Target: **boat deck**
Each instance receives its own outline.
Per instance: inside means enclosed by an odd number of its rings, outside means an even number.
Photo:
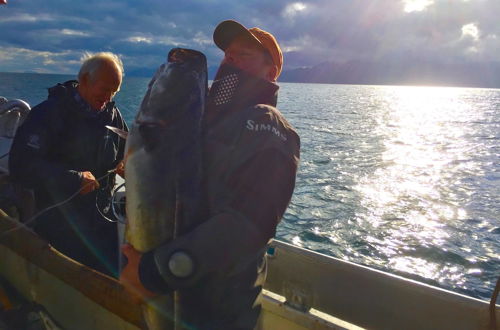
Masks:
[[[490,321],[489,306],[487,302],[451,292],[296,247],[276,240],[269,251],[269,271],[264,293],[262,314],[259,325],[259,329],[416,329],[448,329],[452,330],[487,329]],[[116,279],[99,273],[64,256],[33,232],[20,226],[0,210],[0,276],[21,295],[24,300],[35,306],[41,306],[42,315],[47,315],[55,326],[65,329],[137,329],[145,328],[140,307],[132,302],[130,295]],[[496,327],[500,327],[500,306],[495,305]]]

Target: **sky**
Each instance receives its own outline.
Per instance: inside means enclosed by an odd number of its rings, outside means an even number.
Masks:
[[[207,55],[209,66],[217,66],[223,54],[213,43],[212,34],[215,27],[222,20],[235,19],[248,27],[257,26],[274,34],[281,45],[284,55],[284,70],[309,67],[325,62],[343,63],[357,61],[386,64],[404,61],[426,61],[452,64],[489,63],[500,64],[500,0],[327,0],[305,1],[265,0],[228,1],[224,0],[185,0],[179,1],[155,0],[87,0],[83,1],[65,0],[8,0],[8,5],[0,5],[0,72],[30,72],[72,74],[77,73],[83,52],[111,51],[120,55],[124,63],[126,73],[133,75],[144,70],[153,70],[165,61],[166,54],[172,47],[184,47],[200,50]]]

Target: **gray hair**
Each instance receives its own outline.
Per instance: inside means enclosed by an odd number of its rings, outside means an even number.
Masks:
[[[124,73],[123,64],[120,58],[116,55],[110,52],[101,52],[93,54],[94,53],[85,52],[81,58],[82,64],[80,70],[78,74],[78,80],[82,80],[83,76],[87,73],[92,81],[94,78],[95,74],[100,67],[104,63],[113,63],[119,71],[122,77]]]

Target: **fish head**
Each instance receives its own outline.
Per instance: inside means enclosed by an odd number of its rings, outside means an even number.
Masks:
[[[192,164],[201,164],[201,150],[199,146],[201,131],[201,123],[207,91],[207,67],[205,55],[197,51],[177,48],[170,51],[167,62],[161,65],[150,82],[147,90],[127,138],[125,171],[127,227],[126,234],[127,239],[137,250],[144,252],[173,237],[178,209],[179,188],[182,173]],[[189,174],[196,175],[195,171]],[[190,159],[188,165],[186,159]]]
[[[204,99],[207,89],[207,68],[205,55],[200,52],[192,50],[179,48],[176,48],[169,51],[167,63],[162,65],[149,85],[149,88],[143,101],[139,113],[140,117],[148,117],[165,125],[167,125],[183,114],[188,109],[193,107],[193,102],[197,102]]]
[[[203,110],[206,96],[208,89],[207,67],[206,56],[202,53],[191,49],[175,48],[169,52],[166,63],[162,64],[149,84],[148,89],[134,123],[144,139],[145,143],[149,143],[149,147],[154,147],[162,137],[161,132],[175,126],[180,118],[192,117],[193,121],[197,121],[203,115],[198,112]]]

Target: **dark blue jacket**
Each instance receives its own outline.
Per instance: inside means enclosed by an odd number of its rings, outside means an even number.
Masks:
[[[105,210],[114,184],[114,174],[106,176],[108,170],[113,170],[123,158],[125,141],[105,127],[107,124],[127,131],[127,127],[119,111],[112,102],[108,103],[104,110],[98,112],[91,109],[77,94],[77,81],[69,81],[50,88],[48,99],[32,109],[27,119],[18,130],[10,152],[9,167],[11,176],[15,181],[23,186],[34,190],[37,208],[40,210],[65,200],[81,188],[81,172],[90,171],[96,179],[105,176],[100,181],[101,188],[85,195],[79,195],[59,209],[44,214],[36,219],[35,229],[55,246],[64,251],[71,242],[62,242],[62,236],[69,235],[75,240],[84,241],[86,237],[77,237],[76,231],[89,235],[102,230],[100,226],[100,214],[97,210],[96,203]],[[69,249],[66,254],[72,254]],[[78,258],[77,253],[73,257]]]

